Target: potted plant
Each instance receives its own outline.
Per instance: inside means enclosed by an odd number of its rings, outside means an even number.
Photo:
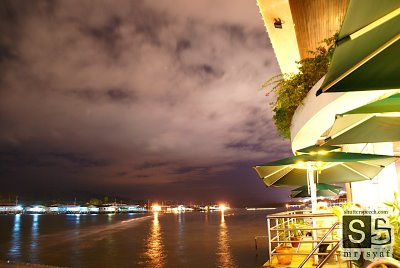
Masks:
[[[394,201],[390,202],[384,202],[385,205],[389,207],[392,211],[389,215],[389,219],[390,223],[393,227],[394,236],[393,253],[393,258],[397,260],[400,260],[400,205],[398,199],[398,195],[395,191],[394,196]]]
[[[279,254],[287,254],[292,252],[292,247],[289,245],[285,243],[280,245],[275,248],[275,252]],[[292,259],[292,255],[277,255],[278,263],[279,264],[287,265],[291,264]]]
[[[279,254],[290,254],[292,251],[292,247],[289,241],[290,238],[286,235],[290,232],[284,231],[278,231],[279,242],[280,241],[282,242],[277,246],[275,248],[275,252]],[[291,263],[292,259],[292,255],[277,255],[278,263],[279,264],[287,265]]]
[[[294,223],[290,225],[290,230],[291,234],[290,238],[292,247],[297,248],[299,246],[301,238],[302,235],[301,230],[297,229],[300,227]]]

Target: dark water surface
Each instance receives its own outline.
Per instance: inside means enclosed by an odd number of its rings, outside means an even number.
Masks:
[[[266,235],[266,224],[265,217],[268,211],[229,210],[224,213],[218,212],[203,213],[199,212],[175,214],[120,214],[98,215],[0,215],[0,261],[6,261],[43,264],[68,267],[148,267],[152,268],[175,267],[259,267],[267,260],[266,238],[260,238],[258,244],[258,257],[255,252],[254,237],[260,235]]]

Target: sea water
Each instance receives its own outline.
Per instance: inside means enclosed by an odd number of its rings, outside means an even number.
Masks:
[[[268,258],[266,237],[261,237],[257,239],[258,250],[255,249],[255,236],[266,236],[266,215],[272,211],[248,211],[244,209],[233,209],[223,212],[194,212],[174,214],[170,213],[118,214],[96,215],[0,215],[0,261],[7,262],[39,264],[66,267],[147,267],[152,268],[179,267],[260,267]]]

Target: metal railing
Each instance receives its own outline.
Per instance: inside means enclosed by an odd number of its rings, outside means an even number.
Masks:
[[[272,265],[272,256],[296,255],[301,256],[308,256],[306,261],[313,256],[326,256],[326,259],[333,254],[339,254],[335,252],[331,253],[317,252],[318,246],[322,244],[321,240],[316,239],[316,232],[327,234],[324,238],[324,243],[333,245],[339,242],[338,236],[334,234],[337,233],[341,226],[337,224],[326,226],[321,226],[319,223],[318,227],[313,227],[313,222],[322,221],[322,218],[331,218],[333,223],[337,221],[335,215],[332,213],[313,213],[309,210],[299,210],[295,211],[289,211],[267,215],[268,243],[268,248],[269,260]],[[275,250],[279,246],[288,246],[294,242],[299,243],[296,251],[294,251],[279,253]],[[299,251],[301,244],[312,244],[314,249],[311,253],[302,251]],[[292,241],[291,238],[295,232],[301,233],[301,241]],[[309,239],[305,238],[306,234],[311,234],[313,238]]]
[[[321,239],[314,247],[312,250],[302,262],[299,266],[299,268],[302,268],[304,265],[319,248],[319,247],[332,232],[339,224],[337,221],[325,234]],[[324,260],[329,258],[328,256],[330,256],[330,252]],[[339,244],[339,242],[336,243]]]
[[[341,244],[342,240],[339,241],[333,246],[331,251],[321,262],[317,267],[318,268],[322,267],[328,260],[329,259],[331,255],[335,254],[336,252],[339,248]]]

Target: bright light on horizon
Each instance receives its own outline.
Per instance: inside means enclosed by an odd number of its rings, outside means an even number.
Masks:
[[[229,209],[229,206],[228,206],[224,204],[220,204],[219,207],[221,211],[224,211]]]
[[[156,212],[160,212],[161,210],[161,206],[157,204],[153,204],[151,208],[152,210],[152,211]]]

